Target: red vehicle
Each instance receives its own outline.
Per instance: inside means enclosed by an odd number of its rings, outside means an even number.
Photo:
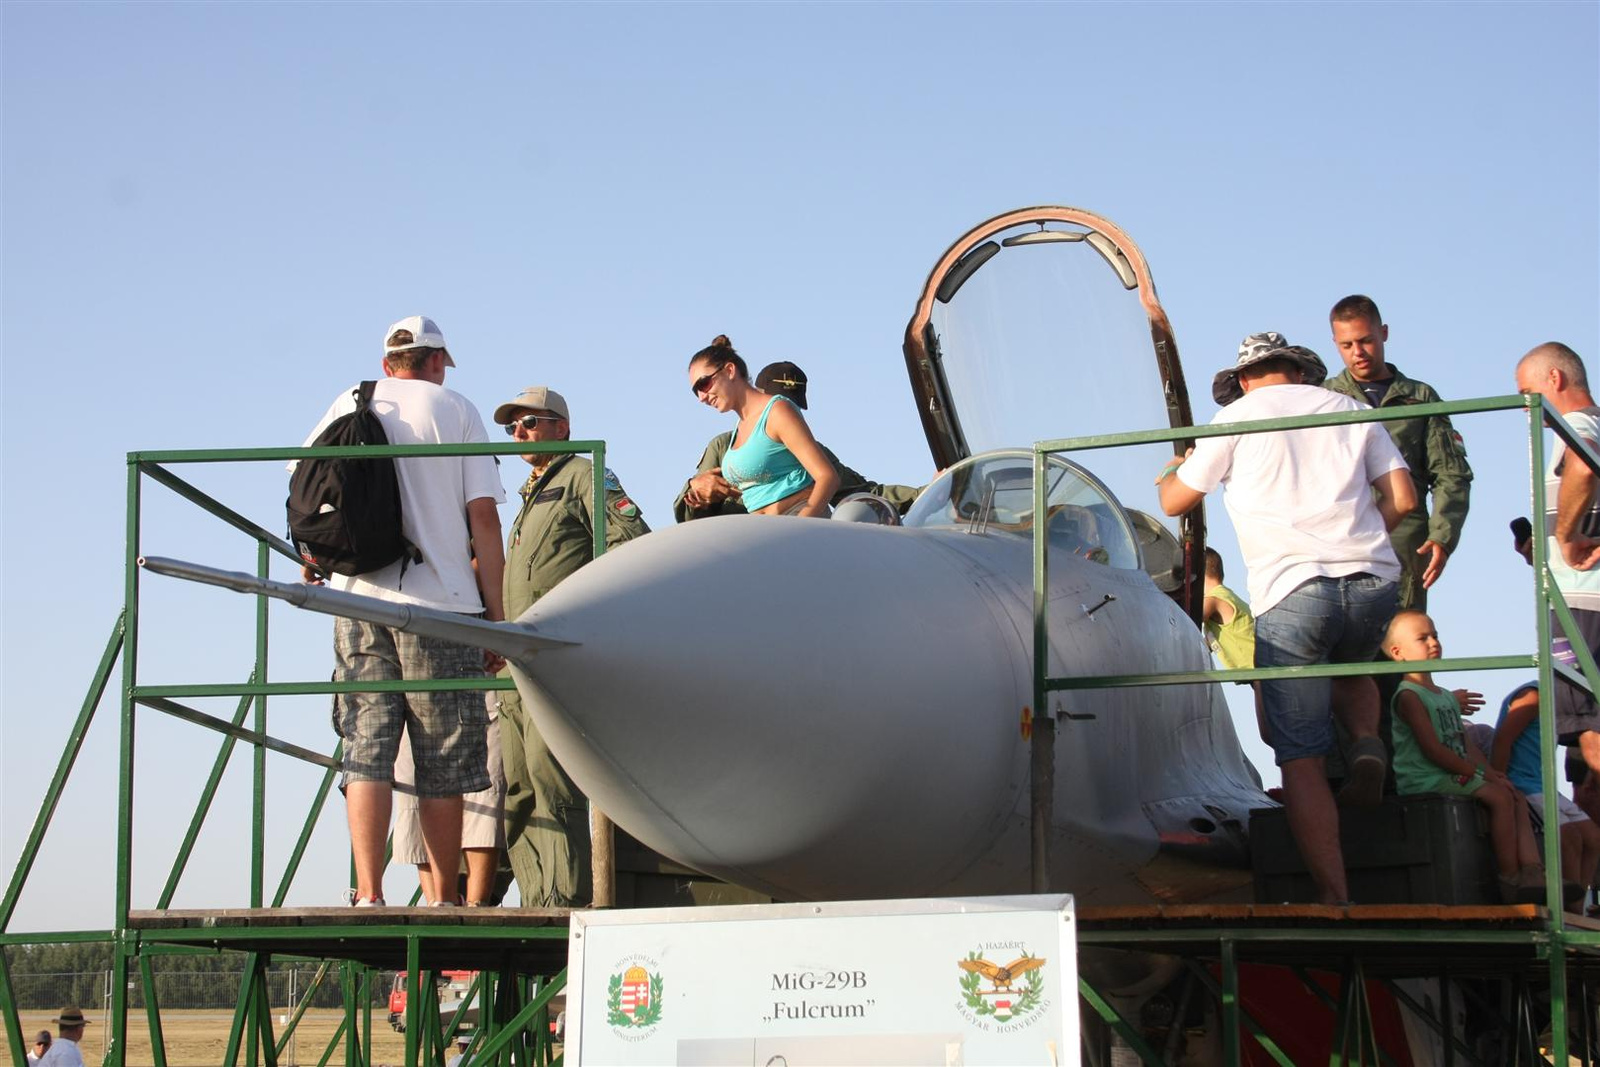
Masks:
[[[472,984],[480,972],[473,970],[447,970],[436,973],[436,986],[439,994],[441,1023],[445,1028],[451,1024],[457,1012],[465,1012],[459,1032],[466,1033],[476,1028],[478,1021],[478,996],[475,992],[469,1002],[466,998]],[[405,1017],[407,1002],[407,972],[398,972],[394,979],[388,1001],[388,1021],[395,1030],[404,1033],[406,1026]],[[564,1037],[564,1018],[565,993],[560,993],[551,1001],[549,1027],[551,1035],[558,1041]]]
[[[466,998],[480,972],[475,970],[446,970],[435,973],[435,984],[439,1000],[439,1011],[442,1024],[448,1026],[458,1011],[467,1010],[470,1014],[463,1016],[463,1027],[468,1030],[476,1025],[476,994],[469,1003]],[[407,1006],[407,972],[398,972],[395,976],[388,1001],[388,1021],[397,1032],[404,1032]]]

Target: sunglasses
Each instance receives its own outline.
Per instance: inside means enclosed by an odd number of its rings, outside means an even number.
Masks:
[[[516,427],[520,425],[525,431],[533,432],[541,421],[548,422],[560,421],[558,416],[547,416],[535,414],[529,414],[513,420],[504,427],[507,436],[514,436]]]
[[[697,397],[701,396],[718,376],[722,368],[718,367],[717,369],[697,379],[692,383],[691,387],[693,395]]]

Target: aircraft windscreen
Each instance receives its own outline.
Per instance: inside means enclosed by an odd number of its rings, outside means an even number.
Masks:
[[[902,522],[907,527],[959,527],[974,533],[1001,531],[1030,536],[1033,524],[1032,453],[1019,450],[1006,450],[968,458],[945,471],[923,491]],[[1141,564],[1134,531],[1129,519],[1110,492],[1085,470],[1059,457],[1053,457],[1047,471],[1049,514],[1049,544],[1051,549],[1114,567],[1137,570]]]
[[[1114,267],[1090,241],[1071,240],[1001,246],[952,293],[933,306],[932,321],[951,402],[971,453],[1028,446],[1040,440],[1167,427],[1169,420],[1149,324],[1136,292],[1126,288]],[[1131,508],[1157,512],[1153,479],[1173,454],[1172,445],[1153,445],[1079,452],[1072,457],[1091,470]],[[1032,224],[995,235],[995,243],[1040,231]]]

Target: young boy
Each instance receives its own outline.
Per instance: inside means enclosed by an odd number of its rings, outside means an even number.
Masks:
[[[1428,671],[1405,673],[1393,699],[1393,767],[1399,795],[1427,793],[1472,797],[1488,809],[1492,842],[1499,870],[1502,896],[1506,903],[1542,901],[1544,876],[1525,800],[1504,774],[1491,768],[1488,758],[1465,735],[1456,695],[1435,685]],[[1384,640],[1384,650],[1395,661],[1422,661],[1442,658],[1442,648],[1432,620],[1422,611],[1402,610],[1392,619]]]

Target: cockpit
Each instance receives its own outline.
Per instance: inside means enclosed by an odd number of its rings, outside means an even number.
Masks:
[[[1193,618],[1200,613],[1204,511],[1196,507],[1172,527],[1156,517],[1121,508],[1104,486],[1113,485],[1131,507],[1155,505],[1154,475],[1190,441],[1148,442],[1107,447],[1107,435],[1194,423],[1173,334],[1143,256],[1130,238],[1109,220],[1077,208],[1044,205],[1001,214],[970,230],[947,249],[930,274],[906,330],[904,352],[917,409],[935,466],[947,469],[906,524],[970,524],[975,529],[1030,531],[1031,451],[999,461],[994,451],[1032,442],[1074,442],[1066,456],[1091,462],[1098,478],[1068,460],[1051,468],[1050,542],[1112,567],[1144,567],[1161,590],[1175,593]]]
[[[957,463],[939,475],[922,493],[902,521],[906,527],[958,528],[974,534],[1009,533],[1031,538],[1034,518],[1032,452],[1023,450],[1006,450],[983,453]],[[1047,467],[1048,538],[1051,548],[1094,563],[1125,569],[1141,569],[1142,561],[1132,521],[1110,491],[1091,473],[1063,456],[1050,456]]]

